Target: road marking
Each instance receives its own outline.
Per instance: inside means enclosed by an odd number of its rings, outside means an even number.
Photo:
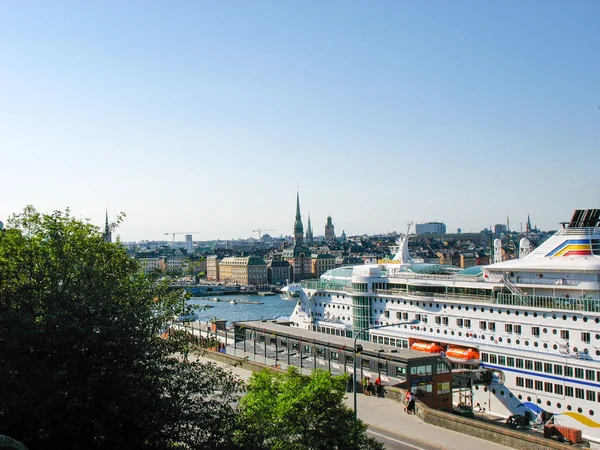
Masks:
[[[418,450],[425,450],[425,449],[410,444],[404,441],[401,441],[385,435],[369,430],[367,430],[367,433],[373,434],[381,437],[398,443],[404,445],[411,447]]]

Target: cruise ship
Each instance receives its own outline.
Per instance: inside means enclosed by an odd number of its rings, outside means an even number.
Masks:
[[[518,259],[501,261],[501,242],[494,241],[494,262],[486,266],[473,267],[463,270],[446,266],[414,263],[408,252],[408,234],[398,242],[398,252],[392,261],[376,264],[337,268],[324,273],[318,280],[304,280],[298,301],[290,319],[295,326],[333,335],[349,337],[363,328],[382,326],[359,336],[377,343],[444,354],[456,369],[485,370],[494,373],[489,384],[475,384],[469,394],[474,406],[498,416],[524,415],[538,424],[551,418],[555,424],[579,429],[592,448],[600,449],[600,209],[576,210],[571,220],[533,251],[527,238],[521,239]],[[437,387],[424,386],[424,396]],[[419,323],[412,325],[400,324],[414,319]]]

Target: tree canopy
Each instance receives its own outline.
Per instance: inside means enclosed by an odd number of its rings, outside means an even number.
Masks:
[[[71,217],[69,211],[41,214],[29,206],[20,214],[10,219],[5,231],[0,234],[0,360],[3,366],[0,387],[0,433],[21,441],[30,448],[232,448],[231,438],[236,422],[236,406],[241,384],[231,375],[211,364],[185,363],[174,357],[174,344],[160,337],[160,331],[167,321],[182,313],[183,304],[181,292],[171,291],[165,286],[154,283],[140,272],[137,264],[120,245],[105,242],[99,228]]]
[[[322,370],[316,370],[309,376],[301,375],[296,368],[290,367],[286,373],[279,374],[264,370],[253,374],[249,381],[246,394],[241,400],[240,422],[241,426],[237,433],[237,442],[249,449],[293,450],[318,449],[384,449],[382,444],[366,436],[366,426],[360,421],[354,422],[353,412],[344,403],[346,379]]]

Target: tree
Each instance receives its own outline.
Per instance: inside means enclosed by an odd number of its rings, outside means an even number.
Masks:
[[[252,374],[247,387],[247,395],[241,399],[240,426],[236,436],[237,444],[249,449],[299,449],[384,449],[382,444],[366,436],[366,425],[360,421],[354,422],[353,413],[344,403],[346,377],[342,376],[337,377],[326,371],[316,370],[309,376],[301,375],[296,368],[290,367],[285,374],[277,374],[266,370]]]
[[[42,448],[231,448],[230,436],[235,425],[237,400],[242,383],[212,364],[186,363],[173,356],[178,342],[160,338],[160,332],[168,321],[183,312],[183,298],[180,291],[170,291],[166,285],[150,281],[120,245],[105,242],[97,227],[72,218],[67,211],[44,215],[29,207],[10,220],[6,232],[0,234],[0,359],[2,366],[0,385],[0,433],[21,441],[31,449]]]

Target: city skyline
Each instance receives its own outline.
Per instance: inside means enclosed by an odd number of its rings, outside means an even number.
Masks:
[[[593,1],[547,2],[462,1],[432,4],[383,0],[369,3],[301,2],[126,2],[81,3],[5,2],[0,5],[0,96],[0,163],[4,193],[0,208],[0,222],[32,203],[41,213],[69,207],[73,215],[103,227],[106,208],[111,221],[121,210],[128,216],[116,232],[124,240],[172,240],[163,233],[196,230],[194,240],[249,238],[254,229],[273,229],[272,235],[292,235],[297,185],[305,229],[309,213],[315,235],[323,235],[327,216],[331,215],[337,235],[380,234],[406,230],[406,222],[443,221],[449,231],[476,231],[509,220],[516,231],[528,217],[542,230],[556,229],[578,208],[598,208],[600,148],[600,60],[599,4]]]

